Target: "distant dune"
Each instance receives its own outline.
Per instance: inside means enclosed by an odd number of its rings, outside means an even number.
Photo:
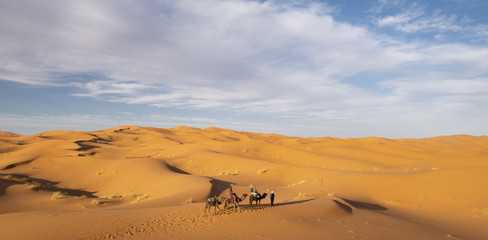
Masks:
[[[21,135],[14,133],[10,132],[0,131],[0,137],[16,137],[21,136]]]
[[[123,126],[104,130],[90,132],[68,131],[51,131],[29,136],[0,131],[0,227],[3,239],[455,239],[486,239],[488,222],[488,193],[485,189],[488,179],[488,136],[458,135],[419,139],[388,139],[375,137],[346,139],[332,138],[303,138],[235,131],[217,128],[201,129],[183,126],[166,129],[131,126]],[[238,196],[248,195],[240,204],[240,212],[231,208],[223,210],[225,204],[204,213],[205,205],[209,197],[228,197],[230,186]],[[267,193],[260,206],[249,206],[250,187],[255,187],[262,194]],[[275,206],[269,206],[271,190],[276,194]]]

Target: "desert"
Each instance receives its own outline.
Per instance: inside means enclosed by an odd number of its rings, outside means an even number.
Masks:
[[[488,194],[484,188],[488,180],[488,136],[457,135],[415,139],[357,138],[305,138],[236,131],[212,127],[203,129],[181,126],[170,129],[132,126],[123,126],[98,131],[67,131],[55,130],[28,136],[7,132],[0,133],[0,216],[2,239],[487,239],[486,228],[488,224]],[[206,210],[205,206],[210,197],[228,198],[230,187],[241,200],[239,209],[221,204]],[[250,190],[253,186],[264,198],[257,204],[249,205]],[[269,196],[273,190],[276,202],[271,207]]]
[[[132,239],[263,240],[321,239],[396,240],[440,239],[445,240],[488,240],[488,53],[488,0],[142,0],[101,1],[97,0],[0,0],[0,240]]]

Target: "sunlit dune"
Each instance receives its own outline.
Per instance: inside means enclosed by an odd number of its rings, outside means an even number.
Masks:
[[[348,139],[332,138],[303,138],[235,131],[217,128],[201,129],[183,126],[166,129],[131,126],[124,126],[104,130],[88,132],[66,131],[51,131],[29,136],[0,131],[0,227],[3,239],[270,239],[486,239],[488,222],[488,192],[484,189],[488,179],[488,136],[455,135],[420,139],[389,139],[373,137]],[[240,210],[225,209],[223,204],[204,212],[208,197],[228,197],[230,187],[240,197],[254,187],[262,194],[268,195],[256,206],[250,206],[248,195],[240,204]],[[276,194],[275,205],[270,207],[271,190]]]

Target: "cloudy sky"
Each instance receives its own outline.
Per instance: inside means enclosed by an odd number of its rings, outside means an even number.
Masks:
[[[458,134],[488,135],[488,2],[481,0],[447,0],[425,1],[387,0],[268,0],[69,0],[0,0],[0,130],[28,134],[33,134],[53,129],[96,130],[123,125],[166,127],[185,125],[202,128],[213,126],[243,131],[277,133],[292,136],[310,137],[327,136],[343,138],[373,136],[392,138],[417,137]]]

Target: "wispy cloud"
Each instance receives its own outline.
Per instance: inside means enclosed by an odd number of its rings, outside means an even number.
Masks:
[[[425,16],[422,9],[410,9],[406,11],[392,16],[387,16],[378,20],[377,22],[380,27],[390,26],[399,31],[407,32],[411,33],[421,31],[459,31],[463,30],[463,26],[459,25],[457,22],[457,17],[453,15],[450,16],[442,14],[440,11],[436,11],[430,16]]]
[[[403,27],[407,25],[411,25],[413,21],[414,22],[418,20],[418,18],[424,15],[424,9],[420,7],[419,7],[415,4],[414,3],[411,7],[395,15],[389,15],[385,17],[383,17],[377,20],[377,24],[381,27],[388,26],[393,26],[400,30],[406,30]]]
[[[479,24],[471,25],[469,19],[465,16],[445,13],[442,9],[436,8],[432,10],[428,11],[425,6],[420,5],[415,2],[408,5],[408,2],[402,1],[397,1],[397,3],[380,1],[375,9],[374,13],[383,13],[375,16],[377,26],[382,27],[390,27],[398,31],[409,33],[426,32],[437,32],[441,33],[450,32],[460,32],[474,36],[482,37],[486,28],[483,24]]]

